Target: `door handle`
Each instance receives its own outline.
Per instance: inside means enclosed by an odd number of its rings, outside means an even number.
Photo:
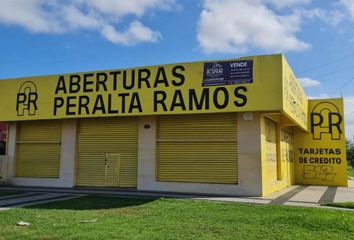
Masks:
[[[108,160],[109,156],[109,153],[105,153],[105,166],[107,166],[107,163],[109,159]]]

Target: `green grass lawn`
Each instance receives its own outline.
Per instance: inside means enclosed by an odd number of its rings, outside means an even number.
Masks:
[[[349,164],[347,169],[349,170],[347,172],[348,176],[354,177],[354,170]]]
[[[247,205],[243,204],[188,200],[129,198],[88,196],[79,198],[6,211],[0,211],[0,239],[149,239],[274,239],[353,239],[354,233],[354,212],[307,208],[267,205]],[[31,222],[31,226],[23,227],[16,226],[16,222],[21,221]],[[81,223],[85,220],[96,220],[91,223]]]

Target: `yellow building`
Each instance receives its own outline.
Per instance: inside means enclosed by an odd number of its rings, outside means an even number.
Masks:
[[[102,187],[133,188],[138,190],[262,196],[294,184],[339,185],[346,186],[346,166],[343,118],[343,104],[341,99],[332,99],[309,101],[282,54],[277,55],[255,56],[226,60],[172,64],[144,67],[11,79],[0,81],[0,121],[9,123],[7,151],[8,159],[8,183],[13,185],[53,187]]]

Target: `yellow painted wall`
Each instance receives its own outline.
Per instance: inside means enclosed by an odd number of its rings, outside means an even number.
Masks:
[[[277,126],[277,137],[276,142],[277,148],[277,157],[276,161],[268,159],[270,158],[267,155],[267,122],[267,115],[263,114],[261,121],[261,141],[262,151],[261,155],[262,175],[262,194],[263,196],[274,192],[289,186],[294,183],[294,165],[293,161],[294,157],[293,152],[293,131],[291,127],[284,127],[280,126],[280,116],[268,115],[273,120],[278,121]]]
[[[295,180],[294,171],[294,131],[292,127],[281,127],[280,136],[280,146],[281,164],[282,168],[281,169],[282,176],[282,180],[286,182],[286,186],[290,186],[290,185],[294,184]]]
[[[344,122],[343,99],[315,99],[309,101],[309,126],[308,133],[296,128],[295,137],[295,175],[296,183],[303,184],[333,186],[347,186],[347,168]]]
[[[282,86],[282,94],[283,112],[288,118],[294,122],[294,125],[298,125],[303,129],[307,129],[308,111],[308,99],[302,87],[296,78],[292,70],[284,57],[283,56],[282,67],[282,73],[283,77]]]

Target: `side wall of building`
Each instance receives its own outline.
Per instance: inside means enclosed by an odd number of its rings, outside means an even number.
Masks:
[[[280,115],[273,115],[261,114],[261,124],[262,166],[262,195],[266,195],[287,187],[294,183],[294,163],[293,140],[293,129],[290,127],[281,126]],[[275,123],[275,129],[273,133],[267,123],[268,121]],[[274,142],[270,143],[269,138],[273,138]],[[276,136],[268,136],[273,134]]]

